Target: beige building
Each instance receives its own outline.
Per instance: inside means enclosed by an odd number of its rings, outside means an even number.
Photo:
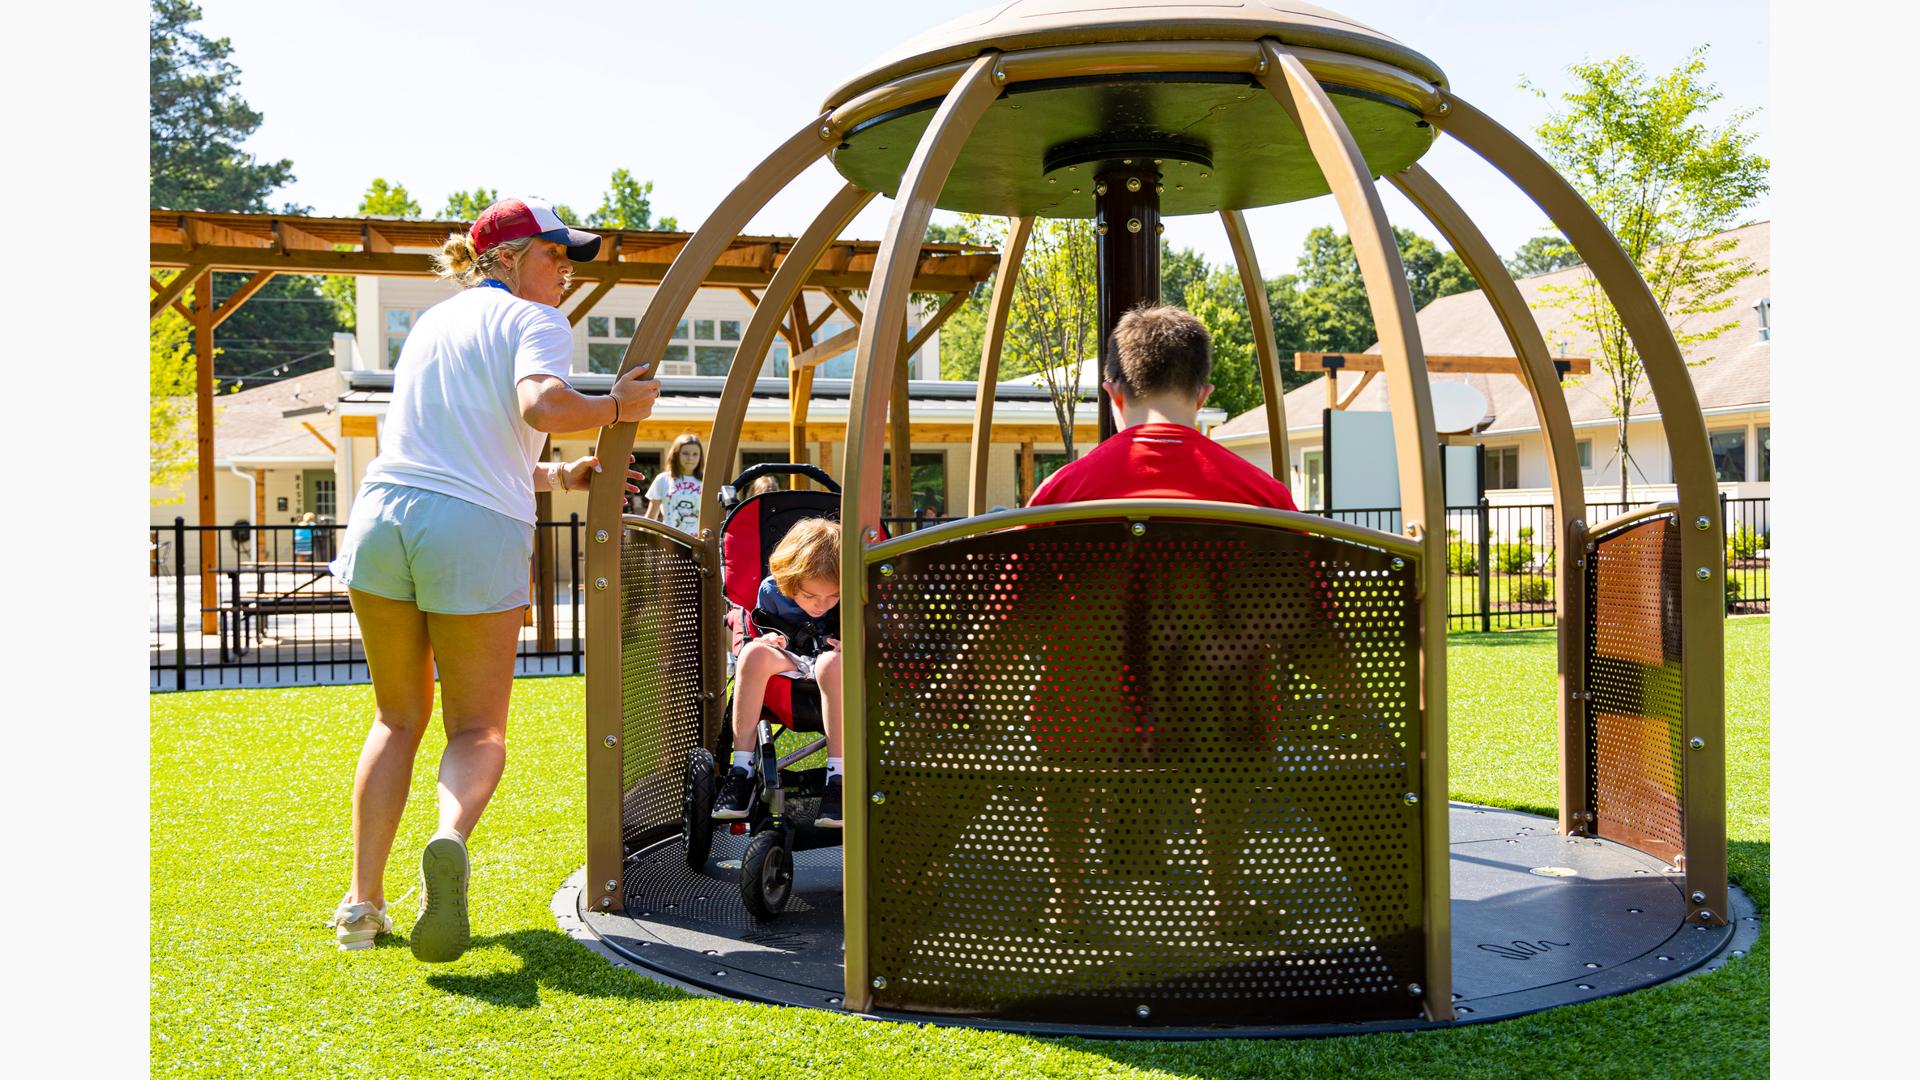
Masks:
[[[1737,324],[1712,340],[1683,347],[1708,428],[1722,491],[1733,499],[1770,496],[1770,225],[1764,222],[1728,233],[1737,242],[1732,255],[1750,259],[1760,272],[1737,285],[1728,311],[1675,324],[1681,332],[1729,321]],[[1487,413],[1473,433],[1448,440],[1484,445],[1486,494],[1493,505],[1543,504],[1551,501],[1542,432],[1529,395],[1516,376],[1434,373],[1433,381],[1467,381],[1488,401]],[[1609,410],[1611,382],[1597,367],[1592,373],[1563,383],[1590,503],[1619,501],[1616,420]],[[1417,314],[1423,349],[1434,355],[1512,356],[1512,348],[1483,292],[1476,291],[1438,298]],[[1286,394],[1290,485],[1304,510],[1321,508],[1324,495],[1323,420],[1328,401],[1325,375]],[[1629,502],[1674,499],[1673,472],[1657,408],[1647,392],[1631,413],[1628,429]],[[1550,350],[1555,356],[1596,357],[1596,344],[1572,324],[1565,310],[1548,304],[1548,286],[1571,284],[1587,274],[1579,266],[1517,281]],[[1214,429],[1213,437],[1264,468],[1270,463],[1264,413],[1254,409]],[[1377,376],[1346,406],[1352,410],[1387,411],[1385,379]],[[1342,375],[1336,388],[1343,401],[1359,382],[1360,375]]]

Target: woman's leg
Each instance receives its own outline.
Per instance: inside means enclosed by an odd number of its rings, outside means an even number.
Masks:
[[[384,907],[384,873],[411,784],[414,759],[432,708],[434,692],[433,654],[429,642],[426,617],[412,602],[394,600],[350,589],[351,602],[361,633],[375,694],[376,714],[359,759],[352,799],[353,882],[348,902],[368,901]]]
[[[755,729],[763,707],[768,680],[778,674],[793,670],[794,666],[783,651],[755,640],[743,647],[737,661],[734,688],[733,719],[733,745],[736,752],[751,749],[756,743]]]
[[[505,749],[504,736],[513,677],[515,651],[525,611],[517,607],[506,612],[472,615],[427,614],[426,625],[439,666],[443,720],[448,742],[439,767],[439,831],[451,830],[464,838],[470,835],[498,784],[504,768]]]
[[[837,649],[821,655],[816,664],[815,673],[822,697],[823,714],[828,756],[837,758],[842,756],[842,672],[841,655]]]

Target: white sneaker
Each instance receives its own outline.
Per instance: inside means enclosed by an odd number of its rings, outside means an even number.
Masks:
[[[377,907],[369,902],[348,903],[344,899],[334,913],[332,921],[340,949],[351,951],[371,948],[377,935],[391,932],[393,924],[384,907]]]

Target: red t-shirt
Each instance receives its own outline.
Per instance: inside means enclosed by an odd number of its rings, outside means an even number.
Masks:
[[[1173,423],[1145,423],[1124,429],[1077,460],[1064,465],[1039,486],[1027,505],[1032,506],[1106,499],[1166,498],[1221,501],[1288,510],[1297,509],[1285,484],[1193,428]]]

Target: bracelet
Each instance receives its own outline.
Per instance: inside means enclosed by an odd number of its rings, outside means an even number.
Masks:
[[[564,466],[559,464],[554,464],[552,473],[550,477],[550,486],[562,491],[570,491],[566,481],[566,474]]]
[[[621,408],[619,400],[610,391],[607,396],[614,406],[614,415],[608,426],[614,425],[620,423]]]

